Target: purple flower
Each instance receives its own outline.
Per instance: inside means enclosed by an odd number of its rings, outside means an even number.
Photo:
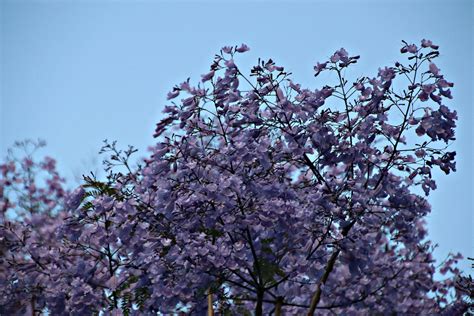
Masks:
[[[426,153],[423,149],[419,149],[415,151],[415,155],[419,158],[423,158],[426,154]]]
[[[170,100],[177,97],[179,95],[180,91],[181,90],[174,88],[176,89],[174,89],[170,92],[167,94],[167,99]]]
[[[439,79],[437,82],[437,84],[438,88],[442,88],[453,87],[454,85],[453,83],[449,82],[444,79]]]
[[[327,62],[320,64],[322,63],[316,62],[318,63],[314,66],[315,74],[314,76],[318,76],[322,70],[326,69],[327,63]]]
[[[232,53],[233,49],[232,47],[228,46],[224,46],[222,49],[223,52],[227,54],[228,54]]]
[[[228,59],[230,60],[225,61],[225,63],[224,63],[226,67],[231,68],[236,68],[236,66],[233,59]]]
[[[70,195],[67,201],[66,202],[66,206],[71,210],[76,210],[79,206],[80,205],[85,194],[85,191],[81,185],[80,187],[76,188]]]
[[[241,46],[236,48],[236,52],[242,53],[250,50],[250,48],[245,44],[241,44]]]
[[[330,61],[334,63],[338,62],[340,60],[344,63],[345,63],[349,62],[348,52],[343,48],[342,48],[338,50],[331,56]]]
[[[159,136],[165,131],[167,126],[171,124],[175,119],[175,117],[171,116],[162,120],[158,123],[157,123],[154,135],[152,136],[155,137],[155,138]]]
[[[430,63],[429,66],[429,72],[433,74],[435,76],[439,76],[440,69],[433,63]]]
[[[393,69],[391,68],[386,67],[384,68],[379,68],[379,72],[378,74],[382,79],[384,81],[391,81],[394,77],[395,79],[395,73]]]
[[[427,93],[425,94],[430,94],[434,92],[436,90],[436,86],[433,84],[425,84],[427,85],[423,85],[422,88],[423,92]]]
[[[430,45],[434,45],[433,44],[431,40],[422,39],[421,44],[421,46],[425,48],[430,47],[432,46]]]
[[[299,93],[301,92],[301,85],[299,84],[295,84],[294,82],[289,79],[288,78],[289,83],[289,86],[294,90]]]
[[[348,53],[344,48],[342,48],[336,52],[339,56],[341,61],[346,62],[350,61],[349,60]]]
[[[353,84],[355,89],[359,91],[362,91],[364,88],[364,86],[361,82],[357,82]]]
[[[423,100],[423,102],[428,100],[429,98],[429,94],[425,93],[427,92],[422,91],[419,95],[418,97],[422,102]]]
[[[206,74],[201,76],[202,77],[201,81],[204,82],[205,82],[212,79],[215,73],[215,71],[213,70],[211,71],[210,72]]]
[[[406,53],[408,52],[413,54],[417,53],[418,48],[417,47],[415,44],[409,44],[411,45],[406,45],[400,49],[401,53]]]
[[[445,90],[441,89],[439,89],[439,93],[443,96],[447,98],[451,99],[453,98],[451,92],[451,90],[449,89]]]
[[[439,104],[441,104],[441,97],[438,95],[433,94],[435,93],[431,93],[430,96],[431,99]]]
[[[412,44],[407,46],[407,50],[408,52],[413,54],[417,53],[418,48],[417,47],[415,44]]]
[[[41,165],[42,168],[47,171],[51,171],[50,172],[54,170],[56,165],[56,161],[53,158],[46,156],[42,164]]]

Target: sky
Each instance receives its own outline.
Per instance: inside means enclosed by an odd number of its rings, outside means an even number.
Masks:
[[[450,252],[460,252],[466,256],[474,257],[473,212],[474,208],[473,127],[473,1],[401,1],[296,1],[116,1],[0,0],[0,157],[4,157],[9,147],[17,140],[42,138],[49,143],[44,153],[57,158],[59,169],[73,186],[80,175],[99,168],[101,159],[97,154],[104,139],[117,140],[120,146],[135,145],[142,157],[147,154],[146,148],[154,142],[152,135],[166,102],[166,94],[173,86],[189,77],[196,82],[208,71],[214,55],[222,46],[246,43],[252,49],[238,60],[239,65],[251,65],[259,58],[272,58],[293,73],[293,80],[313,89],[322,85],[314,79],[312,66],[318,61],[324,60],[340,47],[362,56],[352,75],[375,75],[379,67],[393,64],[399,57],[400,41],[418,42],[424,37],[440,45],[441,56],[436,63],[450,81],[455,82],[454,99],[448,105],[457,110],[459,117],[456,142],[452,147],[458,154],[458,172],[438,179],[438,189],[429,196],[433,211],[428,217],[429,238],[440,245],[435,254],[440,261]],[[465,259],[460,266],[464,271],[472,273],[469,262]]]

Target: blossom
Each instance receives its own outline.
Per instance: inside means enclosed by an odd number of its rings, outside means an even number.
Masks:
[[[430,63],[429,65],[429,69],[430,73],[431,73],[435,76],[439,76],[439,72],[440,72],[439,68],[433,63]]]
[[[250,48],[245,44],[240,44],[242,45],[236,48],[236,52],[242,53],[250,50]]]
[[[314,66],[315,74],[314,76],[318,76],[322,70],[323,71],[327,66],[327,62],[323,63],[319,63],[319,62]]]
[[[414,44],[412,44],[408,45],[408,44],[403,47],[402,47],[400,51],[402,52],[400,53],[404,53],[408,52],[413,54],[417,53],[418,49],[418,47]]]
[[[173,99],[177,97],[179,95],[180,91],[179,89],[173,89],[172,91],[167,94],[167,98],[168,100]]]
[[[423,39],[421,42],[422,47],[425,48],[429,47],[435,50],[439,48],[438,45],[433,44],[431,40],[429,40]]]
[[[391,81],[394,77],[395,79],[395,73],[393,69],[391,68],[386,67],[384,68],[379,68],[379,76],[383,79],[381,80],[387,81]]]
[[[201,76],[202,77],[201,81],[204,82],[205,82],[212,79],[214,75],[215,71],[211,70],[213,71],[210,71],[210,72],[206,74]]]
[[[423,39],[421,42],[422,47],[427,48],[425,47],[429,47],[433,44],[431,40],[429,40]]]
[[[345,63],[349,61],[349,59],[348,52],[343,48],[342,48],[338,50],[331,56],[330,61],[334,63],[339,61],[340,60]]]
[[[223,52],[227,54],[228,54],[232,53],[233,49],[231,46],[224,46],[222,49]]]

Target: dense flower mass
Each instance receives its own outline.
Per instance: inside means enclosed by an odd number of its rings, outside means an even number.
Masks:
[[[3,175],[0,184],[3,214],[9,209],[20,215],[16,218],[2,217],[0,232],[2,303],[0,314],[21,310],[47,310],[56,315],[120,312],[124,314],[172,314],[180,312],[199,315],[214,309],[220,314],[330,315],[407,314],[462,314],[472,305],[472,280],[460,275],[454,264],[463,257],[456,253],[439,266],[446,279],[435,281],[436,266],[432,254],[434,246],[428,241],[424,218],[431,211],[426,196],[437,187],[431,171],[438,167],[447,174],[455,170],[455,153],[446,150],[454,137],[457,115],[444,101],[451,98],[450,84],[433,61],[439,56],[438,47],[428,40],[423,40],[420,47],[404,42],[401,52],[408,55],[407,62],[380,68],[376,77],[362,77],[351,83],[344,77],[346,70],[360,59],[341,48],[327,60],[314,66],[315,74],[330,72],[334,80],[317,89],[309,89],[293,82],[284,68],[271,60],[260,60],[246,76],[237,65],[238,54],[248,51],[249,46],[224,47],[195,87],[188,79],[168,92],[169,105],[164,108],[165,117],[156,125],[157,142],[151,149],[151,154],[136,170],[129,165],[129,158],[135,149],[117,150],[115,143],[106,145],[102,151],[111,154],[107,164],[108,178],[101,181],[92,176],[85,177],[84,185],[70,193],[63,190],[51,159],[40,164],[52,177],[44,188],[34,190],[24,171],[36,165],[31,159],[22,163],[23,173],[12,178],[18,165],[11,161],[1,166]],[[6,193],[14,184],[24,186],[14,194],[21,204],[14,206]]]

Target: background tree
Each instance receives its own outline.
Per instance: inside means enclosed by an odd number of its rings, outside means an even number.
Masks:
[[[55,230],[62,224],[64,203],[67,192],[64,188],[64,180],[56,170],[56,163],[54,159],[46,157],[41,161],[35,160],[35,152],[46,144],[41,141],[25,141],[16,143],[14,148],[10,151],[7,159],[0,167],[1,172],[0,185],[0,315],[30,313],[40,312],[46,305],[46,297],[52,294],[50,268],[52,264],[62,265],[58,250],[61,246],[55,235]]]

